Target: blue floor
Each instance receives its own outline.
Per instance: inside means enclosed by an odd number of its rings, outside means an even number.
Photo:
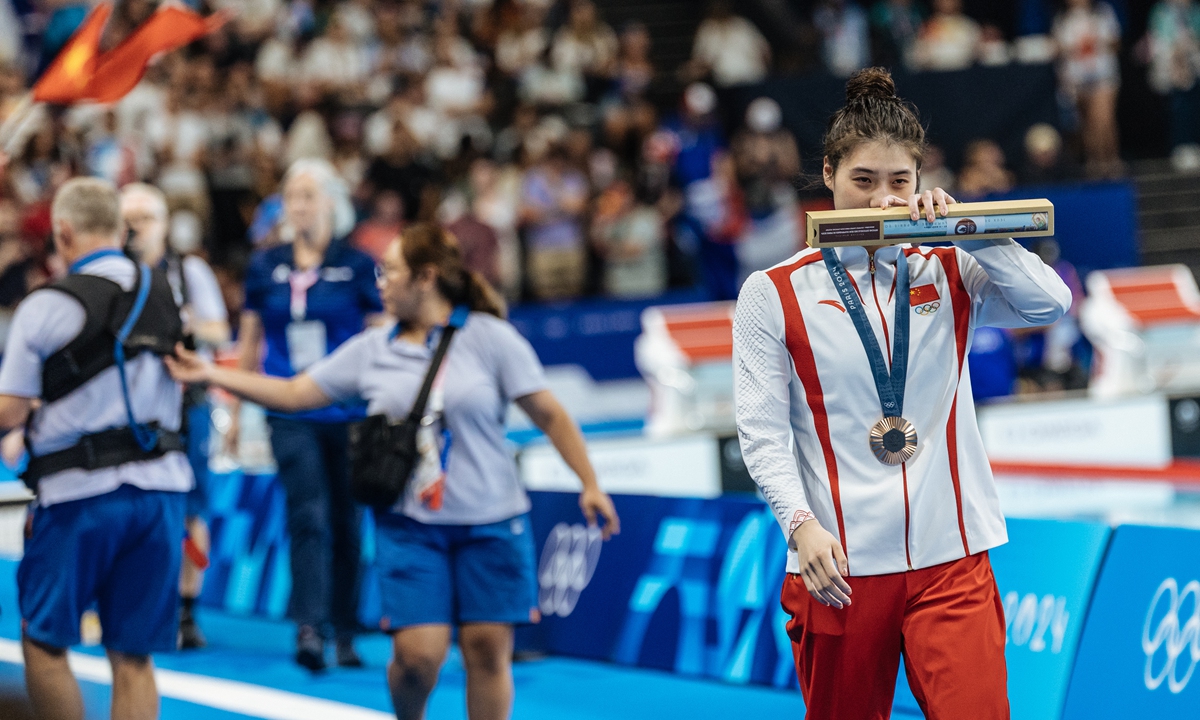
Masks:
[[[803,705],[797,693],[754,687],[740,687],[709,681],[688,679],[669,674],[564,658],[550,658],[518,664],[514,670],[516,697],[514,716],[517,720],[600,719],[656,720],[683,718],[769,717],[797,720],[803,717]],[[155,656],[159,668],[204,676],[227,679],[386,712],[392,710],[384,681],[384,670],[389,651],[388,639],[380,634],[362,638],[358,646],[368,666],[360,670],[335,670],[315,677],[291,663],[292,628],[284,623],[236,617],[210,612],[199,616],[211,646],[205,651]],[[428,720],[465,720],[465,678],[459,657],[453,653],[430,700]],[[0,638],[15,640],[20,636],[15,594],[15,561],[0,560]],[[258,716],[237,714],[169,698],[163,699],[163,720],[227,720]],[[89,718],[106,718],[110,689],[102,684],[82,683]],[[0,697],[23,696],[22,667],[0,661]],[[101,654],[95,649],[81,649],[87,654]]]

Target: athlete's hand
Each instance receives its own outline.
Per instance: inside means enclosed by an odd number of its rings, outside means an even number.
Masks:
[[[173,379],[184,384],[191,384],[208,382],[213,365],[193,351],[187,350],[182,343],[177,343],[174,355],[165,356],[164,361]]]
[[[879,207],[884,209],[896,206],[908,206],[910,210],[910,217],[914,222],[918,220],[921,214],[921,210],[924,209],[927,222],[933,222],[937,213],[944,217],[948,214],[948,205],[958,202],[941,188],[935,188],[921,193],[913,194],[906,199],[895,195],[884,196]]]
[[[601,529],[603,539],[607,540],[613,535],[620,534],[620,521],[612,501],[609,495],[595,486],[584,490],[580,495],[579,504],[589,526],[597,525],[597,516],[603,518],[604,523]]]
[[[840,609],[851,604],[851,588],[844,578],[848,573],[847,559],[840,544],[834,536],[823,528],[815,518],[802,523],[792,534],[800,564],[800,574],[808,591],[817,601]]]

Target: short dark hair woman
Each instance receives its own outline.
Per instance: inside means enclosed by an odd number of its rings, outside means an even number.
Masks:
[[[376,511],[376,539],[385,628],[393,633],[394,658],[387,675],[399,717],[422,717],[456,626],[467,674],[467,697],[471,718],[508,716],[512,702],[511,656],[514,624],[530,622],[536,613],[534,546],[527,516],[530,505],[505,445],[504,420],[509,403],[515,401],[545,433],[584,485],[579,504],[590,524],[602,517],[605,537],[620,530],[612,500],[598,488],[579,429],[546,386],[541,365],[531,347],[503,317],[495,293],[480,277],[467,271],[453,237],[433,224],[412,226],[386,249],[378,280],[385,307],[399,324],[363,331],[328,357],[291,379],[267,378],[255,373],[218,368],[181,349],[169,365],[177,381],[211,383],[268,407],[293,412],[356,396],[367,400],[369,413],[384,413],[398,420],[408,414],[424,378],[438,336],[456,308],[469,307],[468,321],[454,336],[431,395],[429,411],[441,420],[431,473],[419,466],[401,503],[390,512]]]
[[[966,354],[977,325],[1038,326],[1052,323],[1070,308],[1071,293],[1053,271],[1011,239],[958,242],[955,247],[903,247],[808,249],[773,268],[750,276],[740,294],[734,319],[735,406],[743,456],[789,539],[788,570],[782,596],[808,716],[814,720],[886,717],[890,712],[899,660],[903,654],[910,684],[927,717],[1007,718],[1004,614],[986,551],[1008,539],[993,479],[975,420]],[[825,140],[824,180],[838,209],[908,206],[913,220],[945,215],[952,200],[941,188],[916,194],[926,136],[913,108],[899,99],[887,71],[869,68],[849,79],[846,105],[832,117]]]

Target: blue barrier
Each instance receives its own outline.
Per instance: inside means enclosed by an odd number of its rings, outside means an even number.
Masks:
[[[533,527],[539,545],[543,622],[521,633],[524,647],[737,682],[755,682],[785,688],[796,688],[790,643],[783,629],[787,619],[778,602],[784,571],[784,538],[768,508],[756,499],[730,496],[709,500],[624,496],[615,499],[623,520],[623,534],[602,545],[585,534],[574,494],[533,493]],[[1089,600],[1110,533],[1105,525],[1037,520],[1009,520],[1010,543],[990,552],[1007,620],[1009,691],[1013,717],[1032,720],[1059,719]],[[921,715],[901,671],[895,705],[898,714]]]
[[[1092,601],[1072,677],[1063,718],[1067,720],[1091,720],[1098,718],[1150,717],[1159,719],[1200,717],[1200,679],[1196,672],[1200,659],[1200,532],[1182,529],[1121,526],[1115,532]]]
[[[711,500],[630,496],[614,497],[624,532],[606,543],[584,526],[575,494],[534,492],[532,522],[539,555],[539,624],[518,629],[518,647],[724,680],[794,689],[797,685],[779,595],[784,573],[784,542],[773,516],[762,502],[749,496],[727,496]],[[1009,688],[1012,716],[1024,720],[1083,720],[1147,713],[1159,718],[1200,718],[1200,680],[1193,677],[1200,662],[1200,531],[1123,526],[1112,532],[1104,525],[1040,520],[1009,520],[1010,543],[990,552],[1007,620]],[[218,475],[212,495],[213,561],[202,602],[232,611],[278,617],[285,615],[290,586],[282,492],[272,476]],[[378,615],[378,589],[372,573],[373,535],[368,523],[363,551],[366,567],[360,616],[365,625],[373,626]],[[921,715],[900,672],[895,708],[897,715]]]
[[[1111,532],[1107,525],[1092,523],[1008,519],[1010,542],[989,552],[1004,607],[1006,622],[1006,655],[1011,716],[1023,720],[1056,720],[1060,718],[1088,605]],[[920,714],[902,669],[900,674],[895,705],[897,710]]]
[[[649,306],[699,302],[709,299],[699,290],[683,290],[670,292],[660,297],[643,300],[583,300],[569,303],[531,304],[513,307],[508,319],[533,346],[544,365],[571,364],[583,366],[595,380],[605,380],[638,377],[639,373],[634,361],[633,343],[641,331],[641,312]]]

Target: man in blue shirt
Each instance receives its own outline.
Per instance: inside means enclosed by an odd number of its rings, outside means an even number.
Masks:
[[[96,605],[113,673],[112,718],[157,718],[158,704],[150,652],[174,650],[186,492],[192,487],[192,473],[179,436],[181,393],[160,359],[182,335],[178,312],[165,277],[135,264],[121,253],[121,224],[116,189],[106,181],[82,177],[65,183],[52,202],[52,225],[56,251],[70,266],[71,276],[24,299],[14,315],[0,372],[0,430],[25,426],[31,461],[24,478],[37,492],[31,531],[17,575],[28,692],[38,718],[83,719],[81,692],[69,669],[65,648],[80,642],[80,614]],[[101,295],[113,299],[100,310],[94,299]]]

